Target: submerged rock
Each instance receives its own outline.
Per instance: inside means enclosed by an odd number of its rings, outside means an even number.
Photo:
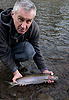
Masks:
[[[69,96],[69,88],[67,91],[67,92]]]
[[[16,100],[24,100],[23,95],[22,93],[18,93],[15,99]]]
[[[63,99],[65,100],[69,100],[69,98],[65,98],[67,99]]]
[[[37,96],[38,100],[54,100],[51,96],[45,93],[42,93]]]

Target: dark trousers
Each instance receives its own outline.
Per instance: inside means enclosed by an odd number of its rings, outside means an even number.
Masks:
[[[25,41],[23,42],[16,43],[18,44],[16,45],[12,48],[12,55],[15,62],[21,62],[26,61],[30,59],[32,59],[36,52],[35,51],[33,47],[29,42]]]

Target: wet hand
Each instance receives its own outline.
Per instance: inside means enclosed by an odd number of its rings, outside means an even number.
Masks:
[[[17,80],[17,78],[21,78],[22,76],[18,70],[16,70],[13,74],[14,76],[12,80],[13,80],[13,82],[17,84],[16,78]]]
[[[25,85],[26,87],[26,84],[21,84],[18,86],[24,86]]]
[[[52,75],[54,74],[52,71],[44,70],[43,73],[48,73]],[[55,81],[48,80],[48,83],[53,83]],[[45,81],[45,83],[46,83],[46,82]]]
[[[54,74],[52,71],[44,70],[43,73],[48,73],[52,75]]]

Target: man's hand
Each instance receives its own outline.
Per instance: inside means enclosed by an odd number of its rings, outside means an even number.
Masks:
[[[16,79],[19,78],[23,77],[22,76],[18,70],[17,70],[12,74],[14,75],[13,79],[12,79],[14,83],[17,83]]]
[[[53,75],[53,72],[52,71],[44,70],[43,73],[48,73],[52,75]],[[48,83],[53,83],[54,81],[49,80]],[[46,83],[46,82],[45,81],[45,83]]]

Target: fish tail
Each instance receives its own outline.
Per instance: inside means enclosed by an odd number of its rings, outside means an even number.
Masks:
[[[12,82],[5,81],[6,83],[6,90],[14,86],[14,83]]]

